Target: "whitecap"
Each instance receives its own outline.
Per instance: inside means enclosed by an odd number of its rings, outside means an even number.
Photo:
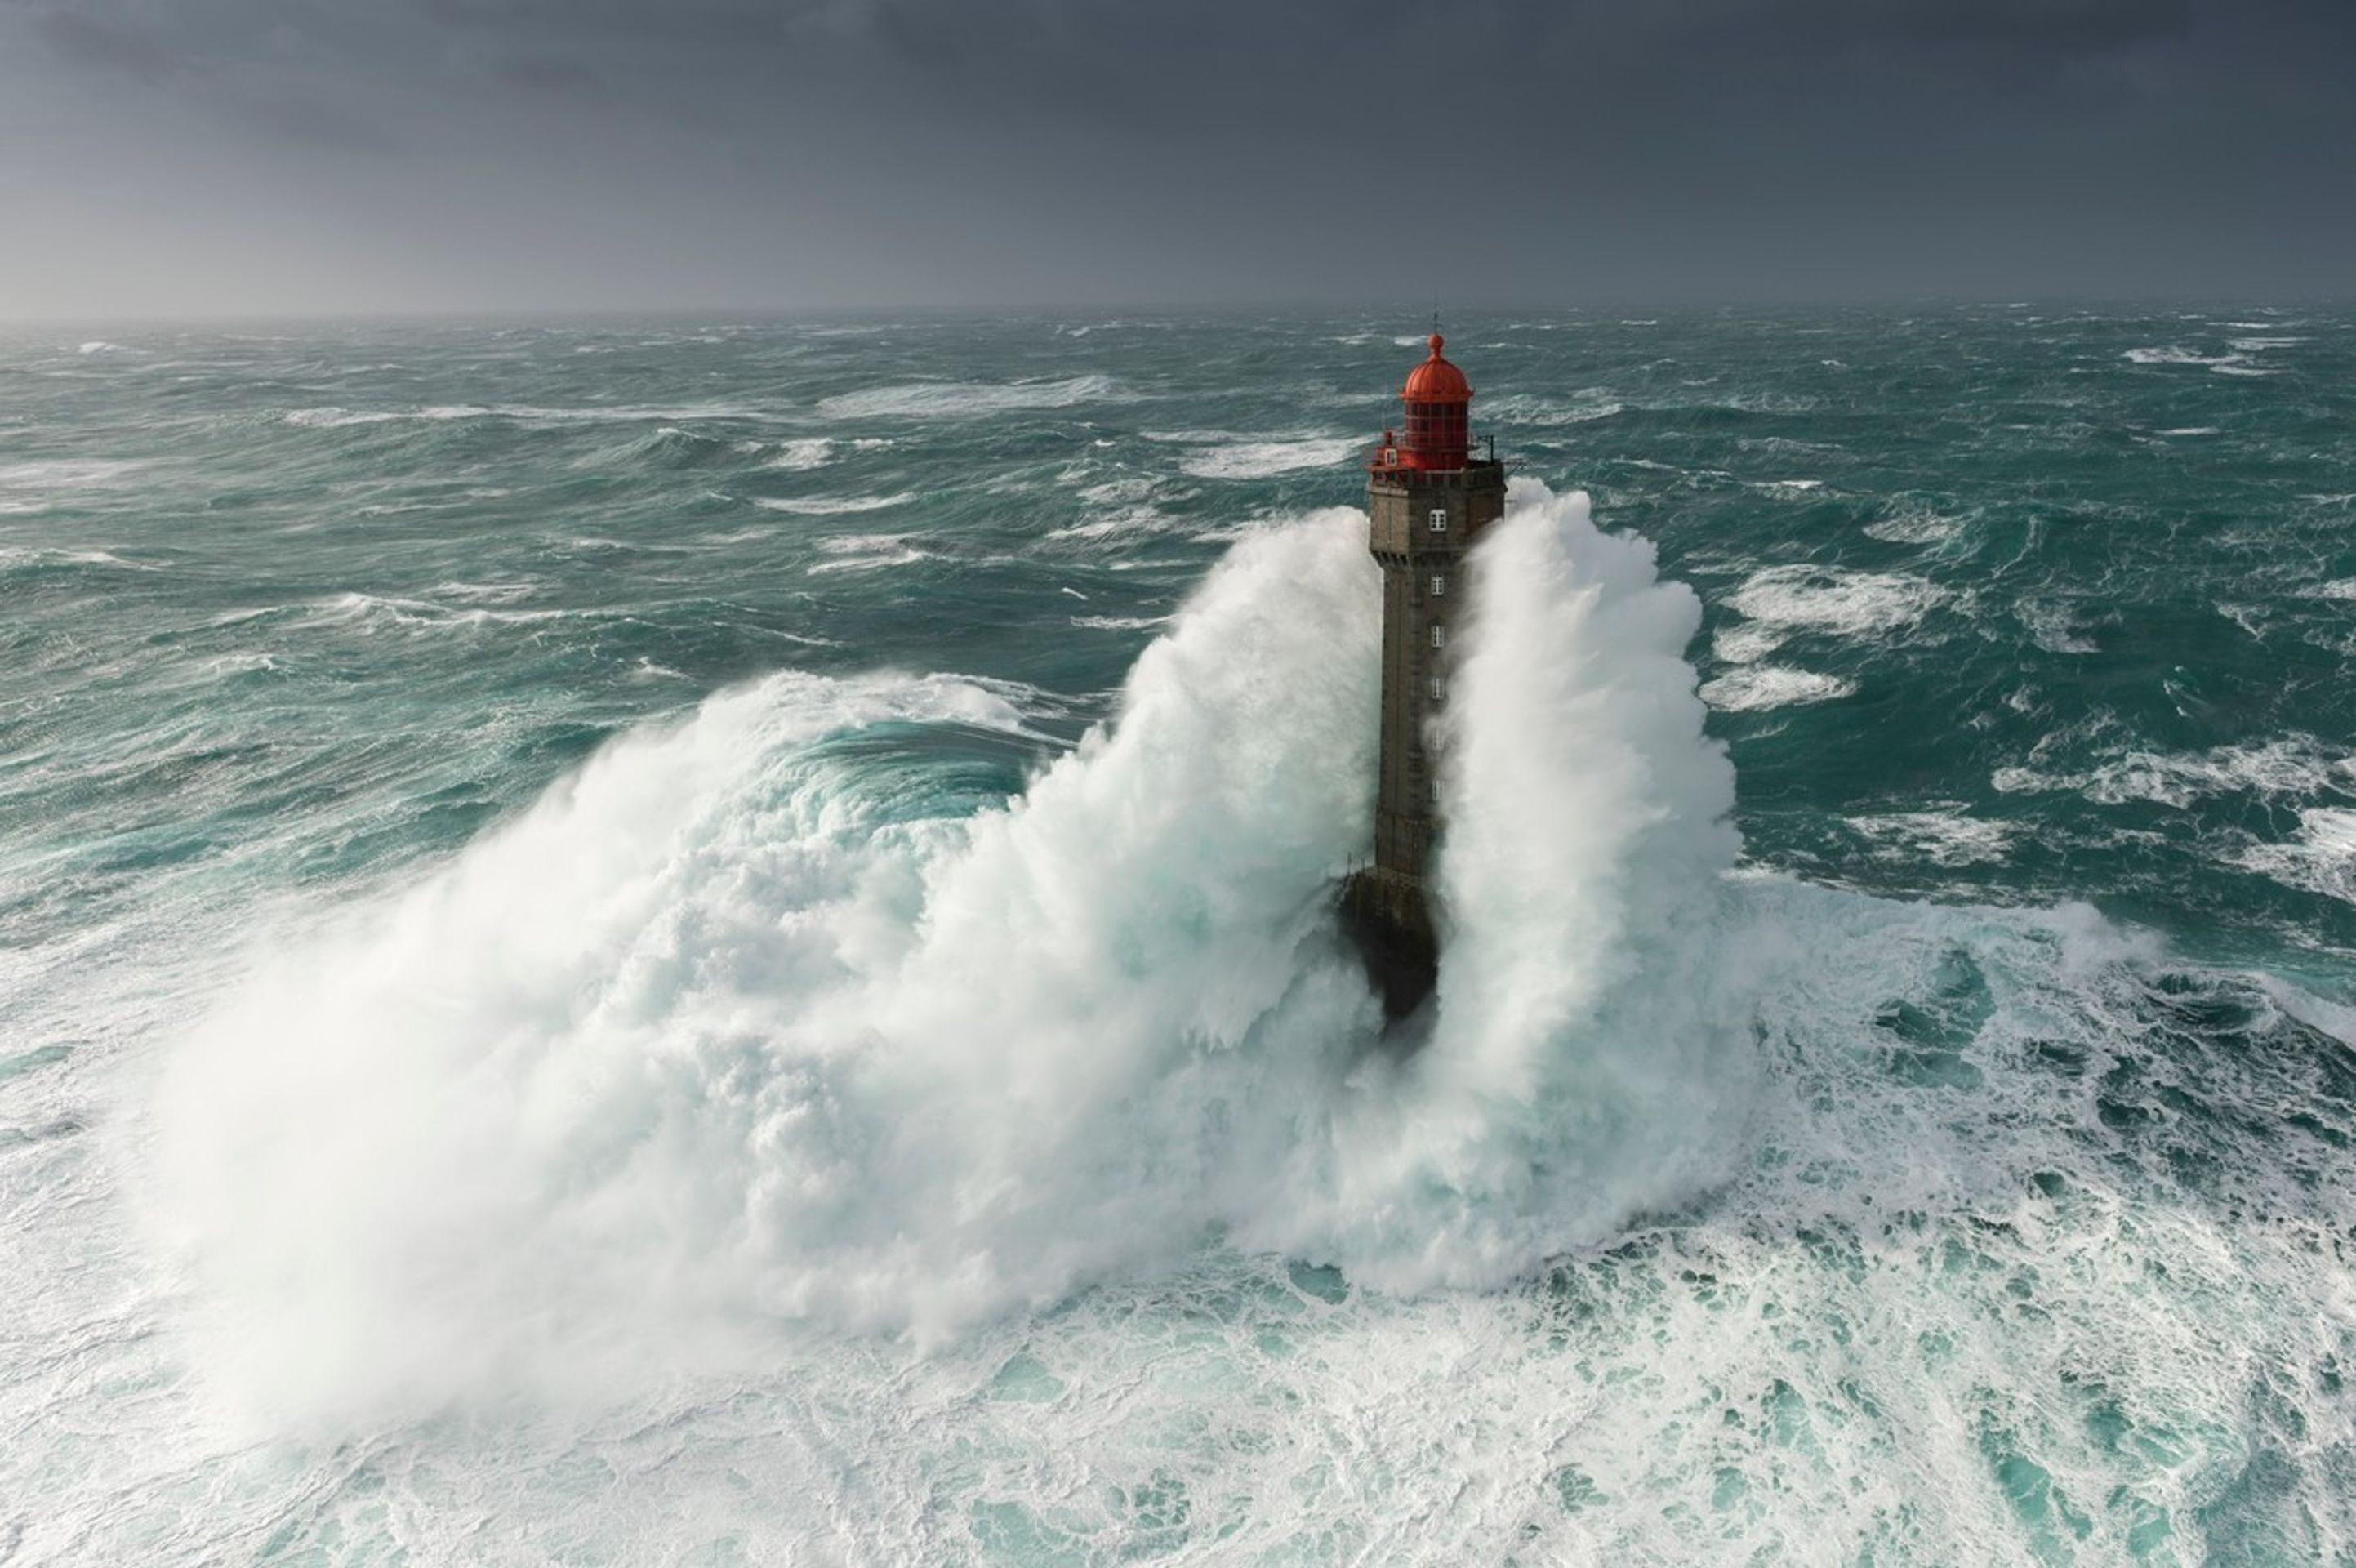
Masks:
[[[1151,505],[1122,508],[1083,522],[1072,524],[1055,530],[1045,536],[1049,540],[1101,541],[1127,534],[1166,532],[1176,521],[1170,515]]]
[[[2011,824],[1970,816],[1960,809],[1847,817],[1848,825],[1876,843],[1877,852],[1890,859],[1922,859],[1947,869],[2004,861],[2017,829]]]
[[[1751,711],[1814,703],[1844,698],[1855,693],[1855,682],[1842,678],[1784,666],[1746,665],[1712,679],[1699,688],[1699,696],[1712,707],[1723,711]]]
[[[1890,542],[1922,545],[1943,542],[1957,536],[1965,527],[1963,520],[1927,510],[1916,509],[1905,510],[1867,525],[1862,531],[1867,536]]]
[[[1601,392],[1588,392],[1567,401],[1516,392],[1491,400],[1485,406],[1485,417],[1495,421],[1523,425],[1564,425],[1586,424],[1612,418],[1625,412],[1626,404]]]
[[[483,419],[503,419],[524,424],[673,423],[700,420],[744,421],[768,417],[767,411],[745,403],[667,406],[633,405],[559,407],[530,405],[438,404],[393,409],[357,410],[337,405],[289,410],[282,417],[284,424],[300,427],[333,429],[399,422],[447,423]]]
[[[765,462],[764,467],[787,471],[802,471],[823,466],[830,457],[834,442],[826,437],[809,437],[790,440],[779,443],[774,455]]]
[[[498,608],[477,605],[458,608],[434,600],[349,591],[309,603],[305,618],[314,625],[348,627],[370,635],[382,629],[407,632],[536,623],[573,617],[578,612],[553,608],[533,609]],[[269,611],[236,612],[214,624],[228,624]]]
[[[2292,736],[2260,743],[2222,746],[2200,753],[2160,753],[2137,748],[2083,770],[2058,772],[2022,764],[2000,768],[1991,776],[1995,789],[2008,793],[2072,790],[2103,805],[2146,800],[2181,809],[2204,797],[2244,792],[2271,797],[2356,789],[2356,757],[2329,750],[2312,736]]]
[[[2207,355],[2196,349],[2180,346],[2169,345],[2135,348],[2126,350],[2123,356],[2129,362],[2140,365],[2175,365],[2213,367],[2240,362],[2242,356],[2236,354]]]
[[[1755,573],[1726,600],[1728,607],[1763,625],[1850,637],[1866,637],[1893,631],[1912,624],[1950,597],[1948,591],[1925,579],[1907,575],[1856,572],[1838,567],[1795,564],[1769,567]]]
[[[1078,499],[1098,505],[1121,505],[1145,502],[1161,489],[1161,481],[1150,476],[1125,474],[1081,489],[1076,492]]]
[[[1783,632],[1774,627],[1752,621],[1735,621],[1721,624],[1713,635],[1713,654],[1722,662],[1739,664],[1756,662],[1781,646],[1785,639]]]
[[[1353,437],[1308,437],[1250,442],[1193,455],[1181,461],[1182,470],[1194,477],[1220,479],[1254,479],[1302,470],[1337,466],[1346,460],[1361,444]]]
[[[808,569],[811,575],[879,570],[913,564],[930,558],[930,553],[909,542],[910,534],[866,534],[823,538],[815,542],[819,552],[835,558],[815,564]]]
[[[479,583],[465,581],[449,581],[434,585],[424,591],[437,598],[453,599],[468,604],[505,605],[527,598],[541,590],[542,585],[533,581]]]
[[[1131,395],[1109,377],[1093,373],[1057,381],[1000,382],[931,381],[892,385],[828,397],[819,403],[819,412],[830,418],[846,419],[888,417],[920,419],[961,419],[1002,413],[1065,408],[1086,403],[1128,401]]]
[[[2015,613],[2029,631],[2034,645],[2050,652],[2079,654],[2098,651],[2097,645],[2074,624],[2070,605],[2058,600],[2024,600],[2015,606]]]
[[[851,497],[755,498],[754,504],[766,510],[798,515],[822,516],[861,513],[884,510],[905,504],[916,498],[911,491],[898,494],[881,496]]]
[[[148,466],[141,459],[43,459],[0,466],[0,490],[54,494],[110,485]]]
[[[2346,902],[2356,903],[2356,810],[2338,807],[2313,807],[2299,810],[2300,837],[2292,843],[2254,844],[2229,858],[2231,862],[2297,889],[2312,892]]]

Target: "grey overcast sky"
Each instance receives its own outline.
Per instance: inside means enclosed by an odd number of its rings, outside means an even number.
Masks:
[[[298,313],[1448,300],[1453,303],[2187,295],[2280,297],[2356,293],[2356,0],[0,0],[0,317],[95,318]]]

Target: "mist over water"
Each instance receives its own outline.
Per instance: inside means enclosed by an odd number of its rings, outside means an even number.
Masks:
[[[1312,380],[1238,409],[1230,336],[1181,324],[1088,323],[1089,353],[1002,325],[135,342],[13,360],[33,422],[0,434],[0,647],[22,680],[0,785],[0,1215],[14,1257],[0,1378],[0,1552],[29,1561],[1258,1563],[2330,1561],[2351,1548],[2350,1064],[2343,818],[2356,804],[2335,672],[2352,563],[2330,541],[2356,456],[2322,439],[2346,326],[2254,327],[1955,316],[1931,322],[1490,322],[1462,335],[1508,445],[1534,460],[1483,546],[1448,710],[1439,1004],[1404,1051],[1333,929],[1333,886],[1368,837],[1378,584],[1347,484],[1307,462],[1365,424],[1398,350],[1357,323],[1270,325]],[[1961,355],[1987,386],[1923,449],[1908,390]],[[2072,398],[2080,432],[2004,431],[2037,397]]]

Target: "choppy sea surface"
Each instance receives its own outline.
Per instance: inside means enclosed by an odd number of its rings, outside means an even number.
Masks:
[[[1435,1017],[1387,1041],[1330,909],[1369,832],[1376,604],[1353,461],[1422,347],[1416,322],[1353,316],[363,326],[15,336],[0,341],[0,1562],[14,1563],[2289,1563],[2356,1559],[2356,314],[2320,308],[2058,309],[2029,305],[1845,312],[1462,316],[1448,333],[1516,488],[1483,561],[1449,713],[1448,954]]]

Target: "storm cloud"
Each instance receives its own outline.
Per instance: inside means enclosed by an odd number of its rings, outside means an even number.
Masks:
[[[875,0],[0,0],[0,313],[16,316],[1353,301],[1532,301],[2345,294],[2356,211],[2356,5],[2337,0],[1465,0],[1465,4]]]

